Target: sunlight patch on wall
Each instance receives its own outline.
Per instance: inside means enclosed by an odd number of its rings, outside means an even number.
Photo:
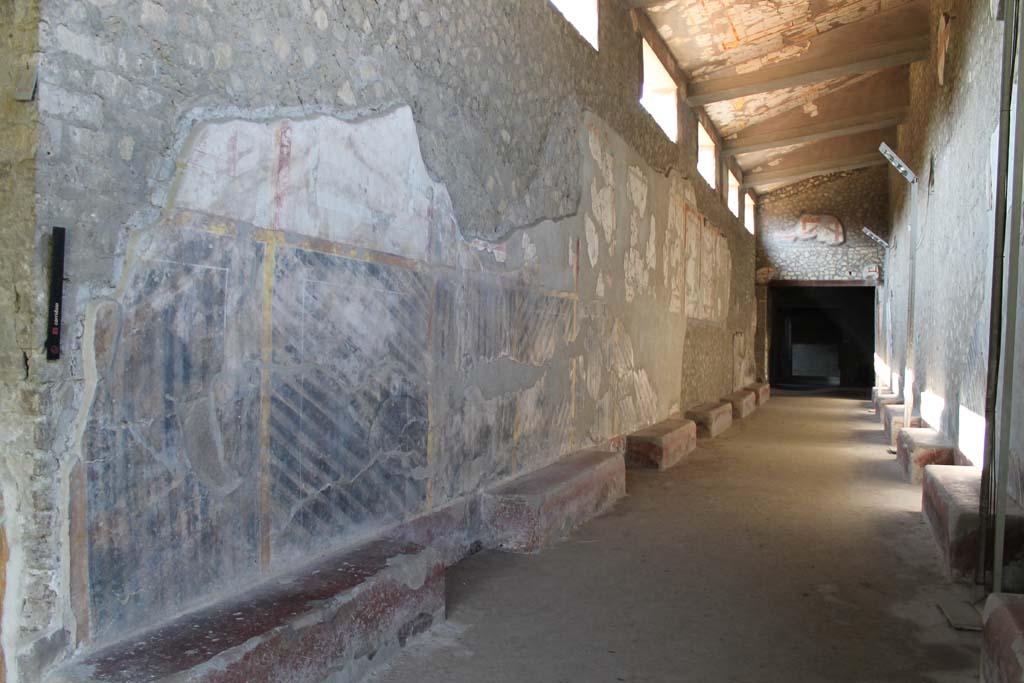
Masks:
[[[924,422],[933,429],[941,432],[942,418],[945,408],[945,400],[940,396],[929,390],[925,390],[921,395],[921,416]]]
[[[971,462],[973,466],[980,469],[983,463],[986,431],[986,425],[984,417],[960,404],[959,412],[958,449]]]

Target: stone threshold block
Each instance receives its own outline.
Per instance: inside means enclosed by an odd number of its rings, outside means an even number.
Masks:
[[[767,403],[771,395],[771,388],[769,383],[755,383],[744,387],[744,388],[755,393],[756,401],[756,405],[759,407]]]
[[[872,405],[874,405],[879,397],[883,395],[890,395],[895,396],[890,387],[880,386],[876,386],[872,388],[871,399]]]
[[[981,471],[975,468],[951,465],[926,465],[924,473],[922,499],[922,512],[938,545],[950,578],[956,581],[973,584],[978,547]],[[1006,589],[1016,592],[1024,592],[1024,509],[1009,500],[1007,509],[1005,547],[1005,567]]]
[[[897,459],[907,479],[911,483],[920,484],[923,479],[925,466],[933,464],[940,465],[953,465],[955,449],[951,441],[939,432],[929,428],[904,428],[897,431]]]
[[[1001,593],[993,593],[987,599],[983,615],[982,649],[981,660],[981,682],[986,683],[1017,683],[1024,680],[1024,596]]]
[[[685,413],[686,418],[696,422],[698,438],[712,438],[716,437],[731,427],[733,416],[733,409],[731,403],[720,403],[710,402],[692,408]]]
[[[515,552],[535,552],[553,544],[590,519],[610,509],[625,493],[625,463],[622,455],[614,452],[585,451],[571,455],[539,470],[526,474],[481,494],[481,514],[487,545]]]
[[[241,593],[179,617],[163,625],[87,655],[47,679],[49,683],[138,683],[142,681],[205,683],[254,683],[264,681],[291,681],[309,683],[330,680],[358,680],[402,648],[410,638],[445,618],[445,566],[436,552],[408,542],[380,538],[317,560],[305,567],[264,582]]]
[[[691,420],[679,418],[669,418],[650,427],[627,435],[625,449],[625,461],[628,468],[651,468],[665,470],[679,463],[696,448],[697,430],[696,424]]]
[[[883,417],[884,432],[891,447],[897,447],[897,438],[899,430],[909,426],[904,424],[904,404],[891,404],[884,406]],[[916,416],[911,418],[911,423],[908,428],[919,428],[923,426],[921,418]]]
[[[733,418],[738,419],[744,419],[754,412],[757,406],[757,398],[755,392],[748,390],[738,390],[726,396],[721,397],[720,400],[724,403],[730,404],[732,407]]]

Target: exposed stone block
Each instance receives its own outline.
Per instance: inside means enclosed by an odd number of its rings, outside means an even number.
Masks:
[[[950,465],[927,465],[924,470],[922,512],[930,526],[943,557],[944,563],[951,579],[972,584],[978,548],[981,471],[975,468]],[[1018,591],[1024,588],[1024,510],[1010,501],[1007,508],[1005,546],[1005,575],[1008,589]]]
[[[986,683],[1018,683],[1024,679],[1024,596],[1001,593],[994,593],[989,596],[984,609],[983,624],[981,666],[981,682]]]
[[[696,447],[697,429],[696,425],[692,420],[677,418],[670,418],[645,429],[627,435],[626,442],[625,458],[627,466],[634,468],[653,468],[664,470],[676,465]]]
[[[884,406],[883,415],[883,426],[887,439],[891,446],[896,447],[896,441],[899,430],[905,427],[904,404],[890,404]],[[911,419],[910,428],[919,428],[923,424],[920,417],[914,416]]]
[[[921,483],[925,467],[932,464],[943,465],[954,465],[954,446],[945,436],[935,430],[928,428],[904,428],[897,431],[897,459],[907,478],[912,483]]]
[[[694,407],[685,413],[685,417],[694,421],[697,425],[698,438],[712,438],[716,437],[731,427],[733,416],[732,404],[711,402]]]
[[[536,471],[519,477],[482,494],[481,513],[488,545],[516,552],[534,552],[550,545],[565,537],[572,529],[610,508],[625,492],[625,466],[623,457],[618,452],[582,451]]]
[[[757,398],[755,392],[748,390],[739,390],[721,398],[722,402],[732,405],[733,418],[742,419],[747,417],[754,412],[757,406]]]
[[[771,388],[769,383],[755,383],[746,386],[745,389],[754,392],[756,397],[756,406],[762,406],[771,398]]]
[[[65,683],[136,683],[140,681],[186,681],[198,683],[248,683],[277,680],[299,681],[356,680],[405,644],[409,638],[445,618],[444,563],[435,551],[404,541],[379,539],[319,560],[301,569],[268,581],[248,591],[184,615],[164,625],[94,653],[65,668],[55,679]]]

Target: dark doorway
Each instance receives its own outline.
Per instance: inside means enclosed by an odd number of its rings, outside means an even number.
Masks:
[[[874,288],[862,286],[775,286],[770,289],[771,327],[770,379],[773,386],[782,389],[817,391],[826,390],[869,390],[873,383],[874,317]]]

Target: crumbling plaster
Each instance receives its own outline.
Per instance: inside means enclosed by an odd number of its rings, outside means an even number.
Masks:
[[[268,311],[289,320],[299,305],[257,293],[302,293],[279,280],[297,278],[352,299],[352,280],[389,282],[398,303],[358,309],[375,322],[381,309],[407,317],[406,351],[451,329],[460,331],[451,351],[472,340],[474,353],[424,357],[419,378],[384,402],[404,424],[400,444],[377,443],[382,452],[420,458],[419,444],[468,465],[457,472],[437,461],[402,469],[409,476],[398,500],[382,521],[405,518],[453,496],[661,418],[669,411],[716,397],[735,386],[737,353],[752,344],[753,240],[694,171],[694,118],[683,115],[681,146],[672,145],[637,103],[640,53],[626,13],[616,2],[602,0],[601,52],[594,52],[546,2],[519,3],[514,11],[498,3],[416,1],[263,3],[44,0],[41,7],[36,242],[55,224],[71,227],[67,270],[65,359],[58,363],[29,362],[31,384],[52,398],[40,401],[32,489],[19,490],[19,526],[33,531],[22,565],[8,571],[10,593],[28,598],[5,614],[5,640],[18,654],[7,680],[29,680],[80,642],[102,641],[227,587],[222,578],[267,570],[309,551],[316,529],[271,525],[265,504],[252,522],[210,523],[210,501],[244,496],[252,468],[271,464],[238,463],[254,437],[236,424],[231,434],[120,420],[129,404],[195,422],[216,409],[242,420],[273,415],[266,402],[282,348],[276,327],[259,326]],[[332,241],[331,235],[249,220],[195,199],[203,188],[187,186],[189,154],[202,130],[244,120],[271,130],[285,121],[366,121],[406,115],[430,186],[446,190],[453,231],[424,253]],[[684,188],[682,195],[728,243],[731,277],[723,313],[704,320],[669,314],[673,287],[658,234],[668,229],[672,186]],[[149,547],[139,568],[120,550],[132,536],[124,525],[90,532],[88,516],[140,498],[119,498],[115,487],[127,486],[125,448],[147,465],[139,470],[152,496],[174,491],[151,521],[171,538],[142,534]],[[594,180],[606,170],[583,141],[596,129],[614,160],[616,246],[602,234],[604,297],[586,250],[586,212],[595,206]],[[157,593],[127,580],[119,571],[149,572],[154,581],[175,576],[173,549],[227,544],[235,559],[205,558],[211,571],[184,587],[187,569]],[[306,309],[313,337],[339,344],[337,304],[307,290],[298,301],[327,303]],[[231,291],[249,293],[220,308],[242,334],[222,334],[209,309],[190,302],[225,302]],[[475,329],[479,312],[530,312],[492,330]],[[626,191],[631,167],[639,168],[648,185],[644,211]],[[415,297],[424,295],[456,316],[422,321]],[[330,542],[342,542],[373,529],[353,517]],[[42,291],[44,250],[33,245],[32,291]],[[193,350],[198,360],[222,363],[230,382],[212,381],[214,365],[182,366]],[[182,437],[215,445],[196,462],[187,457]],[[161,367],[174,390],[169,397],[149,387]],[[626,303],[626,262],[632,263],[633,301]],[[275,432],[265,421],[258,453]],[[436,369],[445,381],[423,383]],[[167,399],[187,401],[168,413]],[[434,482],[420,471],[446,474]]]

